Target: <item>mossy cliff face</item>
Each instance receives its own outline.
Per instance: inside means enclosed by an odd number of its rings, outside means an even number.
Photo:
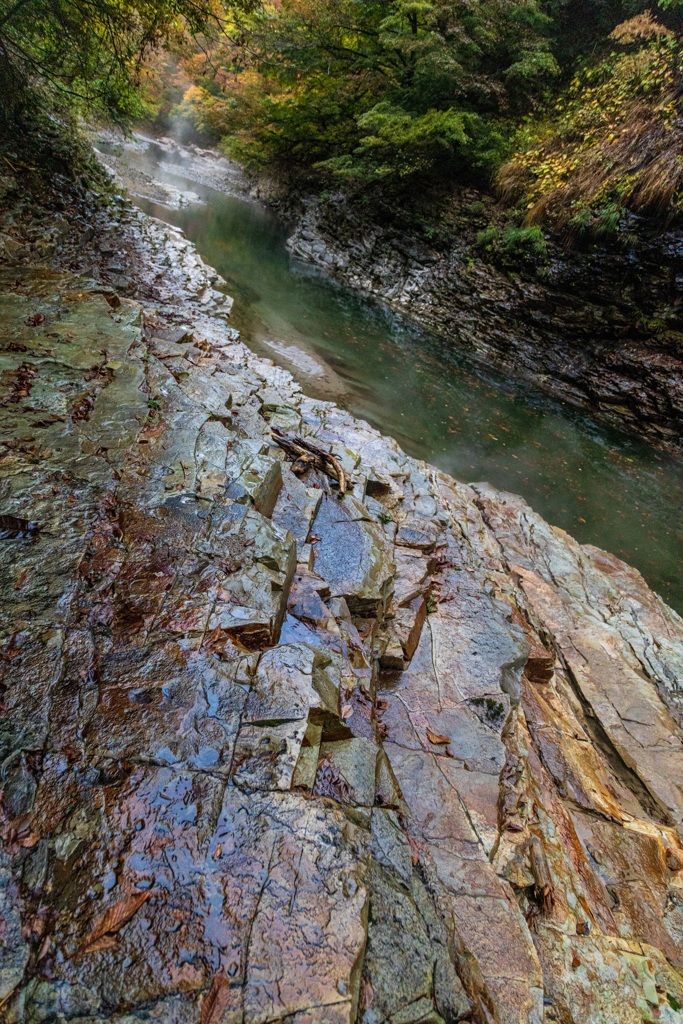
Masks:
[[[288,373],[250,353],[229,328],[215,277],[178,234],[123,209],[122,215],[97,222],[88,246],[126,248],[125,284],[148,296],[144,306],[80,276],[26,265],[0,274],[2,513],[38,524],[22,539],[13,520],[3,520],[0,752],[2,787],[0,1006],[7,1023],[33,1022],[391,1024],[679,1021],[683,995],[683,704],[683,624],[626,564],[547,525],[516,496],[456,483],[339,409],[307,398]],[[350,482],[345,495],[314,467],[297,476],[273,439],[273,428],[304,436],[337,458]]]
[[[658,446],[677,450],[683,442],[683,338],[680,307],[683,249],[679,230],[648,234],[641,222],[633,225],[636,233],[628,245],[592,246],[587,250],[571,249],[545,238],[539,227],[516,231],[497,226],[500,216],[491,202],[471,191],[463,191],[446,210],[436,210],[420,228],[400,226],[400,219],[386,210],[382,224],[361,205],[336,194],[307,204],[288,243],[295,256],[318,264],[341,281],[364,293],[374,295],[512,376],[530,380],[553,395],[577,405],[606,422],[638,433]]]

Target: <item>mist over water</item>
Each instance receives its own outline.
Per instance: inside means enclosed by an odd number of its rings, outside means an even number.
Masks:
[[[583,415],[530,388],[490,371],[457,351],[457,341],[429,336],[379,304],[366,302],[291,258],[285,247],[286,231],[273,215],[256,203],[211,189],[177,173],[181,159],[151,147],[145,153],[126,152],[126,162],[178,188],[198,193],[205,202],[175,210],[141,199],[134,200],[143,210],[182,228],[204,258],[224,276],[235,302],[232,320],[247,344],[292,368],[309,394],[334,400],[396,439],[409,454],[426,459],[463,481],[483,481],[520,494],[550,522],[567,530],[579,541],[604,547],[639,568],[649,583],[674,607],[683,613],[683,524],[683,477],[681,461],[662,455],[643,443],[594,424]],[[293,345],[320,364],[317,374],[298,373],[282,356]]]

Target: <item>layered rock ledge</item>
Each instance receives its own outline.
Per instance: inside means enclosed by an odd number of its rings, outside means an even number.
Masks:
[[[134,217],[133,234],[153,267],[139,304],[91,278],[28,265],[0,271],[1,515],[2,600],[0,762],[2,769],[0,1013],[7,1023],[218,1024],[530,1024],[637,1024],[683,1020],[683,621],[654,595],[634,569],[546,524],[519,497],[452,481],[332,404],[308,399],[286,371],[252,354],[228,328],[218,283],[176,231]],[[338,460],[350,482],[346,494],[315,467],[297,475],[273,436],[273,428],[308,439]]]

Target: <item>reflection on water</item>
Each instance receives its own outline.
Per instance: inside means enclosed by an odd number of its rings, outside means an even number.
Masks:
[[[677,609],[683,612],[683,527],[680,520],[683,492],[681,463],[653,451],[648,446],[590,423],[574,411],[459,356],[453,343],[426,335],[381,306],[361,300],[290,257],[284,247],[286,232],[271,214],[254,203],[209,189],[160,169],[153,148],[143,154],[128,154],[125,159],[171,184],[200,193],[206,203],[173,211],[140,199],[141,208],[182,228],[204,258],[227,279],[229,292],[235,299],[233,322],[246,342],[262,353],[273,342],[282,354],[291,345],[319,358],[332,370],[325,389],[317,376],[299,375],[309,393],[331,397],[397,440],[409,454],[429,460],[463,481],[482,481],[519,493],[550,522],[566,529],[580,541],[605,547],[639,568],[649,582]]]

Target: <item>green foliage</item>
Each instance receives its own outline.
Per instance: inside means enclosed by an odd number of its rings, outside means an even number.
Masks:
[[[354,154],[330,159],[323,166],[362,178],[406,177],[430,170],[435,163],[453,156],[459,146],[467,141],[464,115],[456,110],[439,111],[432,108],[421,115],[410,113],[385,100],[357,118],[357,126],[363,134]]]
[[[186,90],[180,103],[172,107],[170,113],[171,117],[184,119],[192,126],[196,134],[213,143],[219,142],[224,135],[231,129],[230,112],[236,101],[224,98],[220,94],[216,96],[206,84],[192,86]]]
[[[521,226],[483,231],[478,247],[500,263],[538,265],[547,256],[541,224],[564,228],[575,238],[609,238],[627,230],[625,210],[673,217],[683,202],[682,32],[683,0],[658,0],[657,17],[642,0],[237,0],[0,0],[0,129],[19,135],[38,105],[42,111],[103,112],[117,120],[144,116],[169,131],[171,120],[247,164],[313,178],[318,188],[343,186],[399,200],[422,192],[446,194],[456,181],[483,185],[496,177],[504,197],[526,214]]]
[[[472,217],[480,217],[486,210],[486,204],[482,200],[478,200],[465,207],[465,212]]]
[[[212,0],[0,0],[0,64],[3,80],[0,85],[11,84],[11,88],[0,91],[0,118],[9,124],[34,103],[36,96],[81,111],[102,111],[117,119],[141,115],[145,110],[137,88],[145,57],[159,47],[166,45],[175,34],[199,32],[218,17]]]
[[[649,73],[641,51],[675,46],[672,30],[683,27],[683,0],[662,0],[662,25],[636,0],[420,0],[269,0],[249,14],[235,15],[226,34],[210,42],[204,68],[199,53],[185,65],[194,84],[175,111],[212,139],[220,137],[225,151],[250,165],[317,177],[323,187],[332,177],[361,188],[373,183],[388,195],[411,189],[416,180],[443,191],[451,181],[487,182],[506,164],[501,183],[511,198],[522,197],[529,209],[546,196],[550,180],[569,151],[600,145],[600,127],[617,121],[631,96],[653,104],[661,93],[656,60]],[[620,219],[608,210],[620,207],[617,191],[601,196],[597,208],[581,189],[563,215],[578,235],[586,229],[581,218],[597,232],[608,234]],[[541,206],[530,219],[554,222],[554,214]],[[546,152],[546,142],[555,139],[555,152]],[[565,90],[554,104],[559,82]],[[533,178],[539,189],[527,187]]]
[[[585,61],[556,101],[543,121],[527,122],[519,132],[517,154],[501,169],[497,180],[506,197],[527,207],[526,223],[548,222],[578,235],[606,236],[617,233],[625,210],[668,218],[677,215],[683,202],[683,130],[680,77],[683,67],[683,50],[672,32],[646,12],[616,26],[611,35],[611,47],[599,61]]]
[[[506,709],[503,703],[492,698],[484,698],[480,697],[471,699],[472,705],[479,709],[483,714],[486,721],[494,727],[498,727],[504,721]]]
[[[567,222],[568,233],[579,239],[584,238],[594,240],[605,240],[618,234],[621,225],[622,213],[616,206],[609,206],[597,213],[587,207],[579,208]]]
[[[230,90],[238,103],[231,113],[229,151],[255,165],[273,164],[366,182],[376,180],[397,184],[434,175],[489,174],[508,153],[512,112],[521,113],[538,103],[559,70],[549,45],[549,20],[541,8],[541,0],[453,0],[284,0],[281,6],[266,7],[240,23],[239,43],[222,56],[237,77]]]
[[[309,168],[333,154],[347,151],[355,140],[353,112],[357,107],[357,97],[347,84],[323,75],[310,74],[296,91],[276,89],[263,90],[261,82],[249,82],[237,96],[237,103],[229,109],[230,133],[223,140],[223,147],[229,155],[253,167],[271,166]]]
[[[534,269],[544,262],[547,256],[547,245],[545,236],[540,227],[518,227],[510,225],[504,228],[492,225],[477,234],[476,244],[479,250],[495,263],[510,268],[524,266]]]

